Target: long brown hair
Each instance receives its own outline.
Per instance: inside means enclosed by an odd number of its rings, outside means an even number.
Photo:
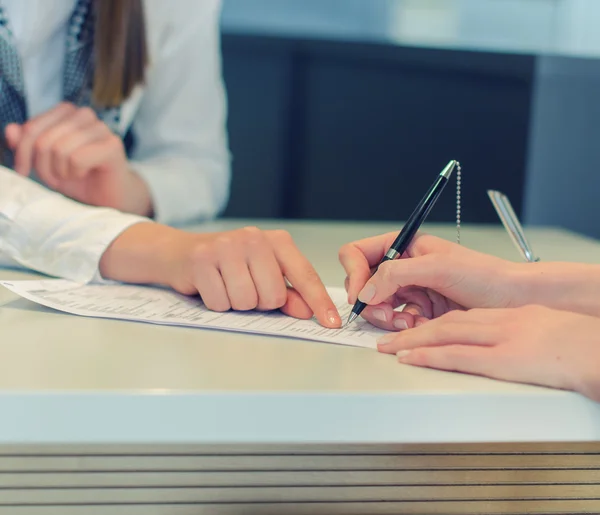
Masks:
[[[96,21],[94,41],[95,63],[92,98],[95,105],[102,107],[111,107],[120,105],[131,93],[137,84],[144,84],[146,67],[148,63],[148,53],[146,37],[146,27],[143,0],[95,0],[94,7],[96,11]]]

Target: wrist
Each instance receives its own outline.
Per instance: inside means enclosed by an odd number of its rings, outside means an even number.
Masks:
[[[177,256],[181,256],[181,244],[187,241],[188,234],[176,229],[151,222],[146,222],[133,225],[127,229],[112,242],[103,254],[99,266],[100,272],[103,278],[124,282],[139,284],[160,284],[175,287],[176,274],[181,271],[182,266],[176,262]]]
[[[566,263],[550,262],[548,263],[528,263],[518,264],[513,271],[511,280],[514,286],[516,305],[537,304],[560,310],[600,316],[600,266],[577,263]]]
[[[154,215],[153,201],[150,190],[147,184],[139,174],[134,170],[128,168],[127,177],[128,175],[127,188],[128,193],[124,200],[124,206],[122,210],[126,212],[152,218]]]
[[[576,391],[595,401],[600,403],[600,374],[598,371],[598,362],[591,364],[591,370],[588,371],[581,380],[576,383],[575,391]]]
[[[580,318],[576,328],[572,332],[572,337],[569,343],[569,352],[562,361],[562,365],[566,367],[568,375],[571,381],[572,389],[595,401],[600,403],[600,318],[587,316]]]

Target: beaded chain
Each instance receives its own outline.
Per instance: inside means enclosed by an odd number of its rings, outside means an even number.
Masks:
[[[459,245],[461,242],[461,236],[460,232],[461,228],[461,178],[461,167],[460,163],[456,160],[456,218],[457,234],[456,238]]]

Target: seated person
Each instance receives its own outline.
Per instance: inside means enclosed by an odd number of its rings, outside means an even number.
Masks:
[[[340,259],[348,274],[346,285],[350,304],[359,299],[368,304],[362,315],[375,325],[393,332],[379,340],[379,351],[398,355],[399,362],[406,364],[486,376],[497,379],[535,384],[577,391],[600,402],[600,266],[575,263],[514,263],[480,253],[429,235],[417,236],[402,259],[385,262],[371,278],[371,269],[378,264],[396,237],[396,232],[348,244],[340,250]],[[394,309],[405,304],[403,312]]]
[[[199,234],[189,233],[152,222],[143,217],[121,213],[112,209],[85,206],[46,189],[38,184],[0,166],[0,265],[18,265],[47,274],[81,282],[102,278],[140,284],[151,283],[167,285],[184,294],[200,294],[207,307],[215,311],[260,309],[266,310],[280,309],[296,318],[310,318],[314,314],[320,323],[327,327],[341,327],[341,320],[336,308],[313,267],[297,248],[289,234],[283,231],[262,231],[255,228],[246,228],[228,232]],[[287,287],[286,279],[293,287]]]
[[[227,104],[222,74],[219,23],[222,0],[27,0],[1,0],[0,7],[2,26],[0,61],[0,163],[25,176],[31,176],[48,187],[80,202],[151,217],[162,223],[175,224],[212,218],[223,209],[229,196],[230,162],[226,129]]]

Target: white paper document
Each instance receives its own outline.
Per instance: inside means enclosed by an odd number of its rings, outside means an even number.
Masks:
[[[338,330],[323,328],[314,320],[298,320],[277,312],[236,312],[216,313],[206,309],[199,298],[184,296],[163,288],[116,284],[80,284],[68,281],[51,279],[34,281],[0,281],[1,285],[24,298],[47,307],[74,315],[144,322],[157,324],[204,328],[271,335],[370,348],[375,348],[377,338],[386,333],[361,319],[348,326]],[[347,295],[343,288],[327,288],[344,322],[352,308],[347,303]]]

